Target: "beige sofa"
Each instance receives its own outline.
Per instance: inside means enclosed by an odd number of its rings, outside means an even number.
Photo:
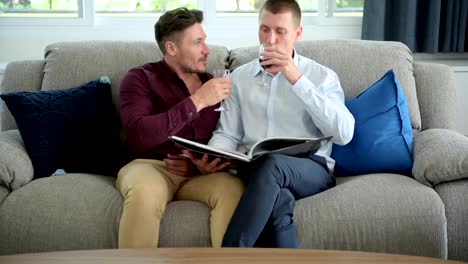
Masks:
[[[388,69],[393,68],[404,90],[414,131],[414,177],[384,173],[338,178],[336,187],[312,197],[301,200],[297,203],[294,216],[301,248],[352,250],[406,254],[463,260],[468,261],[468,139],[453,131],[455,124],[455,91],[452,72],[447,66],[414,62],[411,52],[402,43],[352,40],[299,41],[297,51],[337,71],[347,98],[354,97],[381,77]],[[32,165],[10,112],[2,112],[2,131],[0,135],[0,254],[62,250],[117,248],[118,227],[122,209],[122,197],[114,186],[115,175],[72,174],[43,178],[31,181],[33,173]],[[46,47],[44,60],[20,61],[8,64],[1,87],[2,93],[23,90],[35,91],[68,88],[96,79],[103,75],[109,76],[112,82],[113,98],[117,112],[120,80],[129,68],[161,59],[161,53],[153,42],[89,41],[57,43]],[[204,204],[188,201],[178,201],[169,203],[162,221],[159,246],[164,247],[210,247],[209,230],[209,210]],[[211,46],[212,51],[209,60],[209,68],[226,66],[232,69],[256,57],[256,46],[230,50],[222,46]]]

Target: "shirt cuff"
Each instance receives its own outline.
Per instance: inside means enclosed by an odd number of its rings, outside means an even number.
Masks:
[[[173,121],[177,122],[177,123],[173,125],[176,127],[176,130],[180,129],[185,126],[188,122],[190,122],[199,117],[199,113],[196,110],[196,108],[192,100],[188,97],[179,102],[178,107],[179,109],[177,118],[172,118]]]

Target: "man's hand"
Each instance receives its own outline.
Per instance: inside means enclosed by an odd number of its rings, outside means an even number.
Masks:
[[[293,85],[298,81],[302,74],[294,63],[292,55],[292,51],[287,51],[283,50],[276,46],[266,46],[263,54],[266,58],[270,58],[261,63],[262,66],[266,66],[270,65],[271,66],[266,68],[266,71],[275,75],[280,72],[284,75],[287,80]]]
[[[205,83],[190,97],[194,103],[198,111],[199,111],[206,107],[214,105],[224,99],[228,97],[231,92],[231,82],[228,78],[222,77],[220,78],[214,78],[210,80]]]
[[[201,174],[205,175],[208,174],[214,173],[220,171],[222,171],[232,166],[233,165],[229,162],[223,161],[222,159],[218,157],[213,160],[210,163],[209,158],[210,157],[206,154],[205,153],[201,159],[198,158],[189,151],[185,150],[181,151],[190,158],[193,164],[197,167]]]
[[[177,175],[187,177],[194,176],[197,172],[196,168],[189,158],[186,156],[181,154],[179,155],[174,155],[168,154],[166,159],[164,159],[164,161],[168,170],[169,171]]]

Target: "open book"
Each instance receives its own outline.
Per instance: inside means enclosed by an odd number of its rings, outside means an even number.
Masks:
[[[170,139],[181,147],[193,152],[204,153],[214,156],[223,157],[229,159],[233,159],[248,162],[257,158],[264,154],[273,153],[283,154],[293,156],[311,152],[316,152],[320,147],[328,142],[333,137],[313,138],[276,137],[267,138],[256,143],[247,154],[237,151],[221,149],[213,147],[176,136],[171,136]]]

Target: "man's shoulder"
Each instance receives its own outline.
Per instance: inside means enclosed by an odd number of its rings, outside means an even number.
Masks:
[[[323,74],[324,75],[336,75],[336,73],[331,69],[326,66],[321,64],[310,58],[300,55],[299,56],[299,64],[301,69],[302,67],[304,71],[310,71]]]
[[[235,69],[232,74],[235,76],[244,76],[247,74],[253,74],[253,71],[257,68],[257,64],[258,59],[254,59],[250,61],[244,64],[243,64]]]
[[[150,62],[152,63],[148,63],[141,65],[137,66],[128,70],[126,74],[125,74],[123,78],[124,82],[126,80],[132,82],[139,81],[144,82],[145,80],[154,79],[154,78],[159,79],[158,74],[159,76],[162,71],[161,67],[160,62]]]
[[[145,64],[134,67],[128,70],[128,73],[136,73],[153,72],[157,72],[157,69],[161,67],[161,61],[157,61],[159,62],[155,62],[145,63]]]

